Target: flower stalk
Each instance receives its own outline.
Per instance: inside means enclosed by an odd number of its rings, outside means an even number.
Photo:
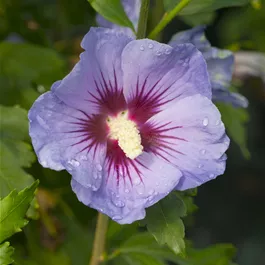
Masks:
[[[150,0],[142,0],[140,12],[140,15],[138,24],[138,28],[136,36],[137,39],[141,39],[146,37],[147,19],[148,21],[149,6]]]
[[[99,212],[98,215],[96,227],[95,235],[92,253],[91,259],[89,265],[97,265],[101,263],[104,259],[105,243],[106,239],[106,235],[108,227],[108,216],[105,215]]]
[[[157,35],[158,34],[166,27],[179,12],[190,3],[191,0],[183,0],[177,4],[174,9],[173,8],[170,12],[166,12],[160,21],[157,25],[152,31],[149,35],[148,38],[150,39],[154,39]]]

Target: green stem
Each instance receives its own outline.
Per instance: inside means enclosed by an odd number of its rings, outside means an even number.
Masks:
[[[91,259],[89,265],[96,265],[100,264],[103,260],[104,257],[103,257],[105,246],[106,235],[108,227],[108,217],[105,215],[101,213],[98,213],[98,217],[97,222],[93,247]]]
[[[167,12],[165,13],[161,20],[149,35],[148,38],[150,39],[154,39],[158,33],[159,34],[172,20],[182,9],[188,5],[191,0],[183,0],[177,4],[174,9],[167,13]]]
[[[136,36],[137,39],[141,39],[146,37],[147,19],[148,19],[149,5],[150,0],[142,0],[141,8],[140,11],[140,15],[138,24],[138,28]]]

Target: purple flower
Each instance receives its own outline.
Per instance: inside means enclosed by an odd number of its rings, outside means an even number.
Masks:
[[[228,89],[231,83],[234,65],[234,57],[233,53],[227,50],[223,50],[212,47],[209,42],[206,38],[204,32],[206,26],[199,26],[189,30],[183,31],[178,33],[174,35],[169,43],[173,48],[177,45],[185,43],[192,43],[200,51],[201,51],[206,61],[212,87],[213,100],[217,102],[227,102],[232,104],[233,106],[246,108],[248,106],[248,102],[246,98],[241,95],[237,93],[230,92]]]
[[[228,147],[229,141],[218,111],[211,101],[211,91],[206,64],[200,52],[191,44],[178,45],[174,48],[148,39],[134,40],[122,33],[110,29],[92,28],[82,41],[81,46],[85,51],[80,55],[80,60],[69,74],[63,80],[55,82],[50,91],[38,98],[29,112],[30,134],[35,151],[42,166],[57,170],[66,169],[72,176],[71,187],[81,202],[106,214],[121,224],[130,223],[145,217],[145,209],[161,199],[174,189],[182,190],[198,186],[224,173],[226,157],[224,153]]]
[[[205,26],[199,26],[189,30],[183,31],[175,34],[169,43],[173,47],[179,44],[191,43],[200,51],[201,51],[206,61],[212,87],[213,101],[218,102],[224,102],[231,103],[233,106],[246,108],[248,105],[247,99],[238,93],[229,92],[229,88],[232,78],[234,63],[234,58],[233,53],[227,50],[222,50],[211,46],[204,33],[205,29]],[[122,0],[125,11],[130,19],[136,27],[138,22],[140,9],[140,0]],[[121,27],[106,20],[98,15],[97,17],[97,21],[100,26],[116,29],[122,31],[130,36],[135,37],[133,33],[129,28]]]

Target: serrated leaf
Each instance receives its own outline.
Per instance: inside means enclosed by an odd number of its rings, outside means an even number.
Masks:
[[[6,242],[0,245],[0,264],[3,265],[8,265],[12,263],[13,263],[14,260],[13,260],[12,256],[14,252],[14,248],[10,246],[10,243],[8,242]]]
[[[124,10],[120,0],[88,0],[88,1],[95,10],[101,15],[108,20],[114,23],[122,26],[131,28],[134,32],[134,27],[132,23],[127,16]]]
[[[24,109],[17,107],[5,107],[0,105],[1,120],[0,129],[0,198],[2,198],[8,194],[14,189],[21,190],[26,187],[30,185],[33,181],[33,177],[24,171],[23,167],[30,167],[35,160],[35,156],[32,150],[31,145],[25,141],[29,139],[28,132],[28,124],[27,113]]]
[[[184,237],[185,233],[183,223],[180,217],[186,216],[186,208],[184,203],[175,193],[171,193],[171,194],[153,206],[147,209],[146,217],[143,221],[144,224],[146,224],[148,231],[154,236],[158,243],[162,245],[166,244],[177,254],[183,253],[185,248]]]
[[[244,156],[247,159],[251,156],[247,147],[247,137],[246,126],[245,126],[249,119],[249,116],[247,110],[242,108],[235,108],[231,105],[227,104],[218,103],[217,106],[222,115],[222,119],[224,123],[229,136],[234,140],[236,144],[238,144]]]
[[[248,0],[193,0],[178,14],[183,15],[189,15],[204,12],[208,12],[216,10],[222,8],[226,7],[239,6],[247,4],[251,1]],[[168,11],[175,7],[182,0],[164,0],[164,5],[166,10]]]
[[[30,187],[26,188],[18,193],[15,189],[9,195],[4,198],[0,200],[0,243],[15,233],[21,231],[21,228],[25,226],[29,222],[25,218],[26,213],[30,205],[30,204],[34,197],[34,193],[38,185],[39,181],[35,181]]]

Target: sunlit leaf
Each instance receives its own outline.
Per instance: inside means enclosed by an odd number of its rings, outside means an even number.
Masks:
[[[33,177],[24,171],[23,167],[30,167],[33,162],[35,161],[35,157],[32,151],[31,145],[25,141],[29,139],[28,132],[28,122],[27,115],[26,111],[18,107],[5,107],[0,105],[1,120],[0,129],[0,161],[1,159],[0,168],[0,199],[8,194],[14,189],[21,190],[29,185],[33,182]]]
[[[148,231],[154,236],[158,243],[162,245],[167,244],[176,254],[183,253],[185,248],[184,237],[185,233],[183,223],[180,217],[186,216],[186,208],[184,203],[174,192],[162,200],[151,207],[147,209],[147,213],[146,217],[143,221],[144,224],[146,224]]]
[[[4,242],[6,243],[0,244],[0,264],[3,265],[8,265],[12,263],[14,262],[12,261],[14,261],[12,256],[14,251],[14,248],[10,246],[10,243],[8,242]]]
[[[39,182],[35,181],[30,187],[26,188],[18,193],[16,190],[12,191],[9,195],[4,198],[0,200],[0,242],[6,239],[15,233],[20,232],[22,227],[23,227],[29,222],[25,219],[25,215],[30,205],[30,204],[34,197],[34,193],[37,187]]]
[[[132,23],[127,16],[124,10],[120,0],[88,0],[92,7],[101,15],[108,20],[116,24],[118,24],[122,26],[132,28],[130,29],[134,30],[134,28]]]

